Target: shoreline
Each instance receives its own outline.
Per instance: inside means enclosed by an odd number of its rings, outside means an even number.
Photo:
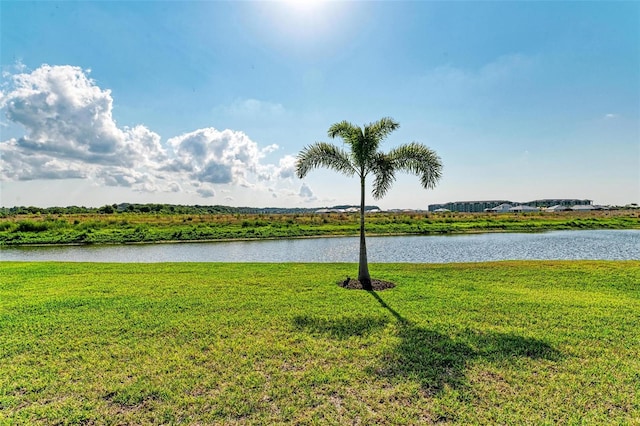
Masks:
[[[144,245],[216,243],[243,242],[284,240],[290,240],[344,238],[348,237],[359,238],[358,233],[352,234],[341,234],[297,236],[245,238],[202,239],[182,240],[167,240],[145,241],[117,242],[100,242],[96,243],[90,242],[62,243],[4,244],[0,244],[0,250],[12,248],[68,247],[95,246]],[[558,231],[576,231],[635,230],[640,231],[640,227],[636,228],[617,228],[604,227],[600,228],[554,228],[527,230],[522,229],[504,230],[482,230],[454,231],[423,233],[374,233],[366,234],[367,238],[372,237],[390,237],[405,236],[409,237],[413,236],[417,237],[474,235],[487,234],[531,234],[544,233]]]

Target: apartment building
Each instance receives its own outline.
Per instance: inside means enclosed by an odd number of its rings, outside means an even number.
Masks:
[[[514,206],[523,205],[533,207],[549,207],[559,205],[569,207],[580,205],[591,205],[593,200],[581,199],[542,199],[525,202],[515,202],[507,200],[464,201],[459,201],[440,204],[433,204],[428,206],[428,211],[433,212],[439,209],[446,209],[455,212],[465,212],[469,213],[478,212],[483,212],[488,209],[492,209],[503,204],[508,204]]]

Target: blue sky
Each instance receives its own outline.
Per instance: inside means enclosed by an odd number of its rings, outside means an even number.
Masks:
[[[503,199],[522,201],[544,198],[588,198],[599,204],[640,203],[640,2],[209,2],[4,2],[0,3],[2,85],[0,89],[0,200],[2,205],[100,205],[123,202],[315,207],[358,203],[358,182],[327,170],[314,171],[302,181],[293,176],[294,157],[306,144],[326,140],[328,126],[343,119],[361,125],[390,115],[402,127],[388,137],[382,149],[417,140],[438,152],[444,165],[443,177],[436,189],[425,191],[415,176],[401,175],[383,200],[367,200],[384,208],[425,208],[429,204],[460,200]]]

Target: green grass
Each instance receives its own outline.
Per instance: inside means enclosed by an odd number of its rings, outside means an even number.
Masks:
[[[0,424],[425,424],[441,422],[463,424],[640,424],[640,262],[581,261],[577,262],[511,262],[433,265],[371,264],[373,276],[398,283],[394,289],[376,293],[341,289],[335,282],[355,273],[355,264],[150,264],[0,263]]]

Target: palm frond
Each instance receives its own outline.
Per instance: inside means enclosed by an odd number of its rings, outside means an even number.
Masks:
[[[375,199],[381,199],[388,191],[395,180],[395,167],[393,159],[388,155],[381,153],[376,153],[371,160],[369,168],[374,173],[374,181],[372,194]]]
[[[391,157],[396,169],[419,175],[422,186],[426,189],[433,189],[441,177],[442,173],[442,164],[440,158],[435,152],[424,145],[414,142],[399,146],[387,154]]]
[[[385,117],[375,122],[371,123],[365,126],[365,134],[367,138],[376,139],[379,143],[383,140],[392,132],[399,128],[400,124],[389,117]]]
[[[296,164],[296,173],[299,178],[303,178],[307,175],[309,171],[315,168],[322,167],[332,169],[348,176],[352,176],[357,172],[352,164],[348,153],[336,146],[328,143],[321,142],[317,142],[306,147],[298,154]]]
[[[332,138],[339,137],[350,147],[351,155],[354,165],[361,169],[367,157],[366,146],[364,142],[364,136],[362,128],[346,121],[333,124],[329,129],[328,136]]]
[[[365,125],[362,133],[363,137],[358,148],[358,154],[363,162],[374,157],[378,151],[380,144],[387,136],[390,133],[399,127],[399,123],[388,117],[385,117],[375,122]]]
[[[329,128],[328,132],[328,136],[333,139],[333,138],[340,137],[347,143],[356,136],[359,130],[359,127],[345,120],[334,124]]]

